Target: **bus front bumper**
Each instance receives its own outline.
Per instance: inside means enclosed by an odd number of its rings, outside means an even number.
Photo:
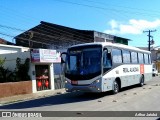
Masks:
[[[76,91],[89,92],[102,92],[101,89],[102,88],[95,87],[97,86],[89,85],[83,86],[85,85],[81,86],[75,85],[67,84],[65,88],[66,88],[66,92],[72,92]]]

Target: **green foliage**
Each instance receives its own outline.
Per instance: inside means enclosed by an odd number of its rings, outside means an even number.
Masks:
[[[17,58],[16,63],[16,67],[15,71],[16,75],[16,80],[19,80],[17,81],[22,80],[20,81],[30,80],[30,76],[28,75],[29,69],[30,59],[28,58],[27,57],[24,63],[21,63],[21,59],[19,58]]]
[[[2,59],[1,57],[0,59],[0,66],[3,66],[5,62],[5,59],[7,58]]]
[[[6,58],[2,59],[0,57],[0,82],[7,82],[14,81],[15,80],[14,73],[9,70],[8,67],[6,70],[3,65],[4,65]]]
[[[5,59],[1,59],[0,57],[0,83],[7,82],[14,82],[21,81],[30,80],[30,76],[28,74],[29,70],[30,60],[31,59],[27,58],[24,63],[21,63],[21,59],[19,58],[17,58],[16,63],[16,67],[14,72],[13,70],[13,72],[8,69],[9,68],[5,69],[3,65],[4,65],[5,61]]]
[[[1,66],[0,69],[0,82],[11,82],[15,80],[15,78],[14,73],[9,70],[7,69],[9,68],[5,69],[5,68]]]

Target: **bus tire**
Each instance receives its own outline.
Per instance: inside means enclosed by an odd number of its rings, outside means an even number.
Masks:
[[[117,81],[115,80],[113,83],[113,88],[112,92],[113,94],[117,94],[119,91],[120,87]]]
[[[140,86],[141,88],[144,84],[144,76],[142,75],[140,79],[139,87]]]

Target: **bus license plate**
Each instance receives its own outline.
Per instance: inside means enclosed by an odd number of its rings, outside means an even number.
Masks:
[[[71,84],[73,84],[77,85],[78,83],[78,81],[73,80],[72,79]]]

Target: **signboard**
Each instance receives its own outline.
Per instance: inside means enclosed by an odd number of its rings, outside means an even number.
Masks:
[[[31,52],[31,62],[40,62],[40,54],[38,49],[31,49],[30,54]]]
[[[60,63],[61,62],[60,53],[60,52],[55,51],[57,50],[45,49],[31,49],[31,62],[43,62],[56,63]]]

